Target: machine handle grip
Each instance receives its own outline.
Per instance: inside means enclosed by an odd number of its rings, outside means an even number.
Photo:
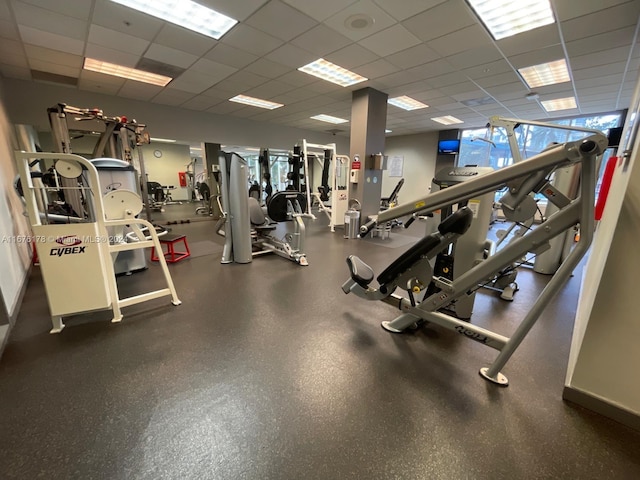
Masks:
[[[366,236],[377,224],[377,218],[375,218],[371,220],[360,226],[360,238],[362,238]]]
[[[416,219],[416,217],[412,215],[404,224],[404,228],[409,228],[411,225]]]

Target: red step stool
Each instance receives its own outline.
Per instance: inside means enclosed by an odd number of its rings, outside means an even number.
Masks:
[[[185,235],[165,235],[159,238],[159,241],[163,249],[163,253],[167,263],[174,263],[190,256],[190,252]],[[182,241],[186,251],[175,251],[175,244]],[[158,261],[159,259],[156,254],[155,247],[152,247],[151,254],[151,261]],[[164,252],[163,244],[167,246],[167,252]]]

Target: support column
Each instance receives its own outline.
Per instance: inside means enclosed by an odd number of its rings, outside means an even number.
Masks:
[[[365,222],[368,216],[377,214],[380,209],[382,171],[385,167],[382,161],[374,161],[373,155],[384,153],[385,145],[385,135],[388,94],[367,87],[353,92],[352,101],[350,145],[350,155],[353,169],[355,161],[359,167],[357,183],[350,182],[350,193],[349,198],[358,200],[361,205],[361,221]]]

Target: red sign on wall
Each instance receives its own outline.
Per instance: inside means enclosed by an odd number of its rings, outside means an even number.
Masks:
[[[361,167],[361,162],[359,161],[353,161],[352,164],[352,169],[355,170],[359,170]]]

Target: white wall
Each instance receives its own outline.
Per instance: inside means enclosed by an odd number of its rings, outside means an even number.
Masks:
[[[175,186],[176,188],[170,192],[174,201],[189,201],[187,187],[180,187],[178,172],[187,172],[187,165],[191,162],[189,146],[187,145],[162,143],[155,143],[152,145],[146,145],[142,147],[145,168],[149,181],[157,182],[164,186]],[[162,153],[159,158],[154,155],[156,151]]]
[[[298,140],[305,138],[310,142],[323,144],[337,142],[339,152],[348,152],[348,138],[307,130],[255,121],[231,116],[191,110],[97,93],[78,90],[74,87],[67,87],[5,78],[5,101],[7,110],[12,123],[33,125],[38,131],[50,131],[46,109],[58,103],[65,103],[79,107],[99,107],[109,116],[125,115],[147,125],[152,137],[177,139],[186,142],[207,142],[279,149],[291,149]]]
[[[23,240],[30,235],[30,228],[26,219],[23,215],[24,210],[20,200],[14,191],[13,184],[17,171],[13,155],[13,151],[18,148],[13,128],[13,122],[10,121],[4,106],[8,93],[4,88],[4,80],[0,77],[0,186],[2,193],[0,200],[0,289],[9,317],[14,318],[17,313],[20,297],[27,278],[30,262],[30,244],[24,243],[16,243],[16,239]],[[0,347],[3,341],[0,337]]]
[[[386,197],[390,195],[400,178],[404,178],[405,182],[399,194],[399,202],[405,203],[423,196],[429,193],[432,179],[434,175],[437,150],[438,132],[430,132],[420,134],[391,137],[386,138],[385,155],[390,156],[399,155],[404,157],[402,177],[389,177],[389,169],[383,171],[382,186],[382,196]]]

